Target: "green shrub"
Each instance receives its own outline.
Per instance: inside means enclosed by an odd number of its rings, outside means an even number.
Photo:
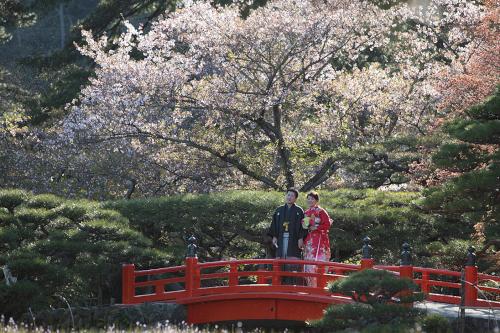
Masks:
[[[51,219],[55,218],[58,214],[54,210],[50,210],[43,208],[31,208],[20,206],[20,208],[16,210],[15,215],[19,222],[23,224],[31,224],[35,225],[40,224],[47,224]]]
[[[334,281],[329,287],[331,292],[349,296],[356,302],[352,304],[332,305],[326,310],[322,319],[311,324],[315,327],[325,330],[341,330],[348,329],[361,330],[369,332],[398,332],[393,329],[397,328],[401,331],[411,328],[423,315],[425,311],[399,304],[421,300],[423,295],[413,293],[415,286],[411,280],[399,278],[390,272],[370,269],[353,273],[346,278]]]
[[[263,238],[270,224],[272,214],[276,207],[283,204],[284,193],[260,191],[229,191],[223,193],[192,195],[179,195],[157,198],[113,201],[104,203],[104,207],[116,210],[129,219],[132,226],[152,240],[154,247],[168,249],[175,257],[182,258],[186,252],[187,239],[192,233],[198,238],[200,247],[199,252],[200,260],[217,259],[225,257],[253,257],[261,255]],[[374,250],[374,257],[380,262],[397,263],[401,246],[411,235],[415,251],[424,250],[429,239],[438,237],[434,216],[422,214],[413,205],[413,201],[419,197],[419,193],[409,192],[384,192],[373,190],[361,190],[343,189],[335,191],[320,191],[321,200],[320,205],[326,209],[334,221],[330,234],[334,257],[339,261],[350,260],[359,253],[364,236],[370,236]],[[298,204],[306,209],[306,199],[304,193],[300,193]],[[391,237],[386,237],[389,230]]]
[[[450,333],[453,331],[450,322],[445,318],[444,317],[437,314],[430,314],[432,315],[427,315],[422,321],[422,326],[423,330],[427,333]]]
[[[284,193],[261,191],[230,191],[222,193],[194,195],[179,195],[149,199],[123,200],[100,203],[84,200],[68,200],[48,195],[32,195],[22,191],[2,190],[4,197],[19,198],[0,210],[0,265],[7,263],[16,269],[15,275],[22,279],[35,280],[46,294],[61,293],[77,304],[108,302],[112,298],[120,300],[120,264],[127,262],[149,268],[182,263],[186,254],[187,238],[194,234],[198,239],[200,261],[228,258],[248,258],[262,255],[264,236],[270,224],[272,214],[276,207],[283,204]],[[373,255],[378,263],[398,264],[401,244],[410,238],[415,254],[430,252],[429,246],[446,232],[446,237],[465,232],[460,228],[451,227],[434,216],[423,214],[413,205],[420,193],[344,189],[335,191],[320,191],[321,205],[328,211],[334,222],[330,234],[334,257],[341,261],[358,261],[363,236],[370,236],[374,248]],[[415,255],[415,265],[430,264],[447,264]],[[455,256],[463,257],[459,250],[452,250],[446,258],[451,264],[459,261],[449,259]],[[307,199],[302,192],[297,203],[305,208]]]
[[[500,114],[499,110],[500,100],[500,86],[497,86],[496,92],[482,102],[466,111],[463,117],[457,118],[450,121],[443,126],[443,130],[451,136],[452,142],[442,145],[439,151],[434,154],[433,159],[435,166],[445,170],[453,172],[460,171],[459,175],[451,178],[439,186],[427,189],[423,193],[425,198],[419,202],[423,208],[441,217],[443,231],[451,225],[456,229],[461,229],[463,233],[459,238],[464,239],[470,239],[470,235],[474,233],[476,240],[481,241],[480,247],[484,247],[484,254],[479,260],[478,265],[482,268],[492,271],[500,271],[500,266],[497,253],[500,249],[496,242],[500,236],[500,229],[498,225],[498,218],[500,214],[500,206],[498,202],[498,197],[500,173]]]
[[[281,204],[284,195],[274,192],[237,191],[205,195],[180,195],[150,199],[124,200],[104,203],[104,207],[116,210],[129,219],[132,226],[152,240],[154,247],[168,250],[179,260],[183,260],[186,251],[187,239],[194,234],[199,241],[199,256],[201,260],[214,259],[220,259],[224,257],[255,257],[261,255],[263,236],[270,224],[272,214],[277,206]]]
[[[80,200],[82,201],[71,201],[65,202],[56,208],[59,215],[66,217],[71,220],[76,222],[83,220],[86,214],[98,208],[98,206],[96,203],[92,203],[88,201]]]
[[[19,282],[7,287],[1,280],[0,299],[0,313],[9,316],[18,317],[30,307],[35,311],[58,303],[57,295],[63,295],[73,305],[98,304],[110,303],[112,299],[119,301],[121,296],[121,264],[126,263],[135,263],[139,267],[162,267],[171,257],[168,253],[158,249],[151,249],[152,241],[130,226],[128,220],[117,212],[101,208],[98,203],[87,201],[71,201],[49,195],[32,196],[21,191],[3,190],[2,194],[3,202],[6,207],[0,211],[0,266],[7,264]]]
[[[420,294],[415,294],[416,286],[411,279],[404,278],[400,278],[396,276],[391,272],[383,270],[368,269],[352,273],[348,278],[336,280],[329,287],[330,291],[334,293],[339,293],[350,297],[357,302],[362,302],[371,305],[382,303],[389,303],[394,302],[395,297],[401,298],[401,291],[412,291],[412,297],[407,300],[411,302],[422,299]]]
[[[52,209],[57,207],[61,205],[64,201],[65,200],[61,198],[51,194],[41,194],[33,197],[28,200],[25,204],[27,207],[34,208],[39,208]]]
[[[72,307],[72,311],[74,324],[74,329],[79,330],[94,329],[105,329],[111,327],[117,329],[132,330],[137,327],[137,323],[151,327],[157,327],[158,323],[165,325],[166,321],[170,324],[179,324],[186,320],[185,307],[171,303],[145,303],[145,304],[126,306],[76,307]],[[57,304],[60,308],[49,310],[49,309],[34,313],[35,322],[37,326],[49,327],[53,330],[60,330],[69,331],[72,327],[71,315],[64,301],[61,298]],[[19,319],[25,323],[33,324],[33,317],[29,314],[25,314]]]
[[[7,319],[11,317],[16,318],[28,311],[28,307],[36,306],[45,302],[43,298],[47,296],[40,292],[39,287],[35,282],[27,280],[21,280],[11,286],[7,286],[4,282],[0,284],[0,309]]]
[[[29,194],[23,190],[13,189],[0,189],[0,207],[6,207],[9,212],[13,212],[15,208],[25,201],[29,198]]]
[[[446,262],[448,268],[453,270],[460,271],[463,267],[465,256],[467,249],[471,246],[471,242],[467,240],[453,239],[446,243],[437,241],[431,242],[425,247],[428,252],[432,254],[428,262],[429,265],[433,267],[442,267],[441,263]]]

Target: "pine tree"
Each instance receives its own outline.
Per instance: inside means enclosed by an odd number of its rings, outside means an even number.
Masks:
[[[442,145],[440,150],[433,156],[433,161],[436,167],[460,174],[440,186],[427,190],[424,204],[426,208],[442,216],[448,222],[455,222],[459,228],[471,233],[475,231],[474,238],[482,247],[478,254],[483,260],[479,263],[484,265],[483,269],[490,271],[498,271],[500,267],[500,227],[498,222],[500,217],[500,87],[498,87],[495,94],[483,102],[467,110],[465,119],[456,119],[444,125],[444,131],[452,137],[453,141]]]
[[[134,263],[143,264],[147,267],[162,266],[170,257],[166,252],[151,248],[151,240],[131,228],[127,219],[115,211],[100,208],[97,203],[88,201],[70,201],[51,195],[36,195],[20,190],[0,190],[0,267],[7,265],[17,282],[9,285],[3,282],[3,273],[0,278],[0,312],[6,316],[18,317],[30,307],[35,311],[60,304],[59,294],[63,296],[73,305],[109,304],[112,298],[119,300],[121,294],[120,285],[122,263]]]
[[[422,294],[407,294],[407,292],[416,288],[411,280],[399,278],[390,272],[372,269],[352,273],[349,277],[337,280],[331,284],[329,288],[331,292],[349,296],[353,299],[355,303],[333,305],[327,308],[322,319],[310,324],[325,331],[340,331],[338,330],[369,332],[399,332],[408,331],[413,325],[424,317],[425,312],[418,308],[403,306],[401,304],[422,300]]]

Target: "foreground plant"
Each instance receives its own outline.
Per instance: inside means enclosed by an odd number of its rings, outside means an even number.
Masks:
[[[355,303],[330,306],[325,312],[324,316],[321,320],[312,323],[313,326],[326,330],[339,330],[350,329],[361,330],[368,332],[404,332],[415,326],[426,315],[423,310],[411,307],[411,302],[422,300],[422,295],[413,293],[416,287],[411,280],[399,278],[389,271],[374,270],[370,269],[354,273],[347,278],[335,281],[330,287],[330,291],[352,297]]]

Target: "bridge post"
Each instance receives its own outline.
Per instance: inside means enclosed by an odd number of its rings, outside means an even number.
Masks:
[[[400,271],[400,277],[406,277],[412,280],[413,280],[413,273],[412,258],[410,245],[406,242],[402,245],[403,249],[403,250],[401,254]]]
[[[281,285],[281,275],[279,274],[281,271],[281,264],[277,262],[276,258],[275,261],[273,264],[272,281],[272,286]]]
[[[410,245],[406,242],[402,245],[403,249],[403,250],[401,254],[400,270],[400,278],[408,278],[412,280],[413,282],[413,269],[411,251]],[[412,295],[412,291],[410,290],[406,290],[401,292],[401,297],[407,297]],[[412,302],[410,303],[404,303],[408,305],[408,306],[412,306]]]
[[[198,274],[197,273],[198,269],[197,264],[198,264],[197,251],[196,238],[193,236],[191,236],[188,241],[189,242],[187,254],[185,261],[185,288],[187,296],[189,297],[193,296],[194,292],[199,286],[200,283]]]
[[[328,273],[328,269],[327,265],[322,264],[318,264],[317,267],[317,271],[320,275],[317,280],[317,286],[319,289],[323,289],[326,287],[327,283],[327,278],[326,274]]]
[[[363,240],[364,245],[363,245],[362,249],[362,253],[361,266],[360,270],[370,269],[373,268],[374,264],[374,260],[372,257],[371,251],[373,248],[370,244],[371,240],[367,235]]]
[[[478,276],[478,272],[476,264],[475,248],[471,246],[468,248],[467,261],[465,267],[465,286],[464,290],[465,294],[465,306],[475,306],[477,301],[478,291],[477,292]]]
[[[237,264],[233,263],[231,263],[230,266],[229,283],[229,287],[236,286],[238,285],[238,278],[237,273],[238,275],[238,269]]]
[[[135,264],[123,264],[122,267],[122,304],[133,304],[133,298],[135,295],[135,278],[134,274],[135,270]]]
[[[257,284],[264,284],[266,283],[266,279],[264,275],[258,275],[257,278]],[[261,274],[264,274],[265,270],[259,269],[256,271]]]
[[[428,295],[430,293],[429,278],[429,272],[425,271],[422,272],[421,286],[421,290],[424,294]]]

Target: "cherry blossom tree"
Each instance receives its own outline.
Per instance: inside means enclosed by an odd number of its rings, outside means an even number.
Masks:
[[[150,162],[175,172],[189,164],[191,177],[207,165],[217,166],[212,171],[231,169],[233,177],[274,189],[297,186],[304,191],[318,186],[333,175],[338,168],[334,152],[404,134],[423,135],[434,121],[439,94],[434,88],[434,77],[445,65],[443,61],[461,54],[464,45],[471,42],[474,27],[482,18],[481,8],[462,0],[436,0],[423,13],[400,4],[385,10],[367,1],[305,1],[279,0],[252,11],[243,20],[237,6],[215,7],[202,1],[162,17],[146,32],[127,23],[127,30],[111,48],[106,37],[94,39],[90,31],[84,31],[87,45],[77,47],[83,54],[92,58],[97,66],[95,74],[73,105],[62,125],[62,139],[72,143],[94,148],[101,152],[138,152]]]
[[[445,69],[439,82],[438,88],[443,97],[440,107],[450,112],[451,116],[461,116],[465,110],[478,103],[494,93],[496,87],[499,83],[500,73],[500,49],[499,28],[498,23],[500,19],[500,1],[496,0],[489,0],[485,2],[486,8],[486,13],[478,25],[474,28],[474,37],[473,42],[469,43],[459,57],[455,57],[451,66]]]
[[[437,106],[443,116],[435,122],[434,133],[438,135],[445,122],[458,118],[469,117],[468,109],[483,102],[486,98],[494,94],[496,88],[500,82],[500,45],[498,24],[500,17],[500,0],[489,0],[484,2],[484,13],[481,19],[474,24],[470,24],[469,33],[469,43],[462,45],[460,50],[455,51],[455,56],[449,58],[450,66],[443,67],[442,71],[437,73],[436,88],[441,97]],[[426,187],[440,185],[447,181],[459,176],[463,173],[457,170],[443,169],[438,168],[432,163],[431,154],[436,151],[436,147],[423,147],[422,155],[427,157],[415,163],[410,168],[415,180]],[[477,149],[485,151],[495,149],[491,144],[480,144]],[[447,136],[440,139],[447,140]]]

